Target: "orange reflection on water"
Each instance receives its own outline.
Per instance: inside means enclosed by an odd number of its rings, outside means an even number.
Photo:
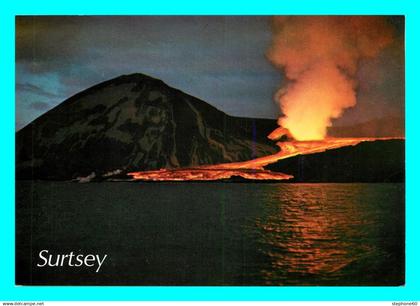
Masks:
[[[279,279],[286,274],[288,279],[293,275],[310,275],[317,276],[321,275],[333,277],[338,275],[353,262],[370,255],[375,251],[373,246],[354,239],[361,235],[358,231],[363,218],[358,210],[352,208],[351,200],[358,197],[353,193],[349,198],[342,197],[343,203],[332,203],[331,199],[334,192],[326,183],[325,189],[318,187],[323,184],[297,184],[286,188],[294,188],[285,203],[278,203],[277,207],[268,214],[266,218],[257,220],[256,226],[262,230],[262,244],[270,246],[264,253],[272,259],[272,269],[264,272],[268,280],[273,279],[273,273],[277,273],[274,279]],[[337,199],[337,194],[332,198]],[[279,192],[285,192],[281,188]],[[282,194],[283,200],[286,195]]]

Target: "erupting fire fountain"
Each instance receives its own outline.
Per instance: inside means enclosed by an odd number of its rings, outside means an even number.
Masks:
[[[386,47],[392,43],[394,34],[391,26],[386,23],[383,18],[374,16],[278,16],[273,18],[273,38],[266,56],[274,66],[280,68],[284,73],[284,82],[274,97],[282,111],[282,116],[278,119],[279,127],[267,137],[276,142],[281,150],[275,154],[247,161],[203,166],[192,169],[165,169],[154,171],[144,171],[128,173],[135,180],[160,181],[199,180],[215,180],[226,179],[237,176],[247,179],[258,180],[286,180],[292,178],[291,175],[264,170],[264,166],[298,155],[317,153],[346,146],[353,146],[363,142],[396,138],[327,138],[327,128],[332,125],[332,119],[340,118],[345,109],[356,106],[356,91],[358,84],[357,76],[358,64],[362,59],[374,58]]]

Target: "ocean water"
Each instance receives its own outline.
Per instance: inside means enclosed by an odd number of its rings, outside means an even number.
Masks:
[[[404,184],[350,184],[178,183],[97,183],[81,184],[66,182],[38,182],[22,181],[16,183],[16,280],[17,284],[82,285],[266,285],[273,286],[404,285],[405,212],[404,195]],[[54,254],[108,254],[106,260],[98,273],[88,267],[37,267],[40,251],[45,249]]]

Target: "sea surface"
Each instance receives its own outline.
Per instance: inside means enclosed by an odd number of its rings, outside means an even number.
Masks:
[[[277,286],[404,285],[405,221],[404,184],[370,184],[210,183],[131,183],[127,182],[99,183],[43,182],[17,181],[16,186],[16,278],[17,284],[82,285],[262,285]],[[37,267],[39,251],[46,249],[52,254],[108,254],[99,273],[88,267]]]

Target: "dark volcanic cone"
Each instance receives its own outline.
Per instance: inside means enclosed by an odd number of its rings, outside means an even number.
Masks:
[[[229,116],[203,101],[170,87],[161,81],[141,74],[134,74],[123,76],[101,83],[73,96],[35,120],[16,133],[16,173],[18,179],[70,179],[80,176],[85,176],[94,172],[98,177],[110,172],[123,172],[168,168],[189,167],[247,160],[274,153],[278,150],[275,143],[265,137],[277,126],[274,120],[242,118]]]

